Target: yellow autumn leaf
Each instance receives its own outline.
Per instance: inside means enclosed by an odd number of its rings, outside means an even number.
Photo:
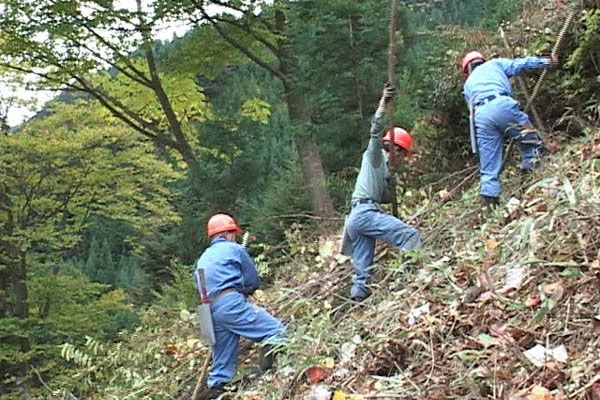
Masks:
[[[532,389],[531,393],[528,397],[527,395],[528,400],[553,400],[553,396],[550,392],[549,390],[544,387],[540,386],[537,386]]]
[[[335,364],[335,363],[334,359],[330,357],[325,357],[327,358],[322,359],[320,363],[320,364],[322,367],[331,369],[334,368]]]
[[[486,240],[486,246],[488,250],[493,250],[497,248],[499,244],[494,238],[490,238]]]
[[[346,400],[346,396],[345,392],[341,391],[336,391],[333,396],[332,400]]]

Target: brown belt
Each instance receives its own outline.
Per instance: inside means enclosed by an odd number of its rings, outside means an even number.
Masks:
[[[225,289],[216,295],[211,301],[211,303],[214,303],[219,300],[222,296],[228,293],[234,292],[238,292],[238,290],[234,288],[228,288],[226,289]]]

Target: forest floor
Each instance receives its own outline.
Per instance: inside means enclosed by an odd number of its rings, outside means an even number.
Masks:
[[[515,399],[544,400],[573,399],[600,400],[600,177],[600,130],[562,144],[560,152],[545,155],[541,169],[522,177],[511,159],[503,175],[505,184],[501,207],[491,212],[479,208],[476,179],[455,198],[440,205],[419,224],[426,242],[422,251],[403,255],[380,243],[372,296],[360,304],[347,299],[352,272],[349,259],[338,254],[339,236],[316,238],[299,226],[288,238],[289,249],[278,259],[260,262],[260,267],[274,280],[254,300],[287,323],[291,343],[278,355],[277,369],[265,374],[255,374],[256,347],[240,360],[240,374],[230,399],[337,399]]]

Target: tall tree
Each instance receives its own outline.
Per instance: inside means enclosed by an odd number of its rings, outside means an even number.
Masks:
[[[28,274],[39,265],[56,263],[79,241],[83,230],[94,215],[125,221],[133,226],[137,235],[150,234],[156,229],[179,220],[170,203],[166,184],[178,177],[169,165],[156,159],[152,145],[131,134],[131,130],[116,120],[107,123],[108,113],[91,101],[74,105],[58,105],[50,117],[37,120],[18,134],[0,139],[0,274],[8,300],[2,306],[4,313],[20,318],[29,316],[28,295]]]
[[[264,68],[280,80],[283,86],[284,97],[292,125],[288,130],[294,137],[300,158],[313,212],[321,216],[331,216],[334,212],[332,200],[326,186],[326,177],[317,142],[310,128],[311,124],[310,110],[303,92],[299,86],[296,77],[299,71],[295,53],[287,35],[289,28],[292,2],[287,0],[265,1],[233,1],[225,2],[219,1],[173,0],[163,0],[161,4],[163,11],[168,14],[177,15],[181,18],[186,18],[197,24],[210,23],[225,42],[258,65]]]
[[[1,0],[0,5],[0,67],[37,77],[30,85],[49,90],[82,92],[96,99],[116,117],[123,121],[134,131],[152,140],[156,145],[174,151],[193,169],[198,163],[191,129],[184,126],[188,120],[209,118],[209,109],[200,90],[193,82],[193,74],[170,76],[160,71],[155,59],[155,35],[161,29],[152,1],[138,2],[135,9],[117,8],[112,1],[92,0]]]

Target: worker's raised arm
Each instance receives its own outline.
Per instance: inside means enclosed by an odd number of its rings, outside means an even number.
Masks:
[[[512,59],[501,58],[493,60],[496,63],[501,66],[504,72],[509,78],[515,76],[519,75],[525,71],[525,70],[547,68],[556,65],[557,61],[551,58],[545,57],[533,57],[527,57]]]
[[[385,127],[385,117],[388,106],[395,95],[395,87],[388,83],[386,83],[377,109],[371,121],[370,137],[367,149],[367,153],[369,153],[376,158],[381,156],[381,147],[380,136]]]

